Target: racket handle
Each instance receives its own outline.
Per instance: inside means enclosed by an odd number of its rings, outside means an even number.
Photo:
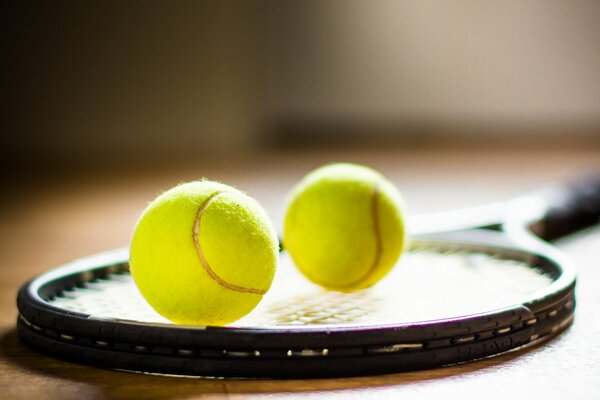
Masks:
[[[550,241],[585,228],[592,226],[600,222],[600,174],[591,174],[582,176],[563,187],[557,199],[551,202],[549,209],[540,226],[541,230],[538,234],[544,239]]]

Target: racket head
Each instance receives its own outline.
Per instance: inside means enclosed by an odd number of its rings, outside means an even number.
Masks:
[[[46,352],[81,362],[108,367],[142,371],[194,375],[250,377],[290,377],[294,378],[360,375],[436,367],[490,356],[531,344],[558,333],[571,323],[573,317],[575,276],[570,266],[556,254],[532,251],[512,244],[501,233],[477,230],[414,237],[409,251],[391,275],[369,290],[352,293],[326,292],[293,275],[294,270],[285,254],[273,287],[283,289],[274,293],[245,319],[226,327],[198,327],[175,325],[138,310],[146,304],[137,297],[128,272],[127,250],[119,250],[80,260],[42,275],[23,287],[18,296],[20,335],[26,342]],[[85,299],[114,299],[119,290],[129,290],[132,309],[129,315],[124,304],[100,305],[104,310],[86,309]],[[414,293],[399,290],[403,282],[422,289],[433,285],[423,298],[432,298],[425,311]],[[489,298],[491,288],[498,288],[503,277],[505,284],[516,283],[503,297]],[[471,293],[463,293],[470,287],[460,286],[460,270],[467,274],[476,273]],[[439,289],[453,275],[457,288],[444,299]],[[448,308],[448,301],[462,292],[464,303]],[[520,288],[524,275],[530,279],[531,286]],[[487,280],[489,287],[475,287]],[[446,305],[440,312],[435,303]],[[77,297],[85,303],[77,305]]]

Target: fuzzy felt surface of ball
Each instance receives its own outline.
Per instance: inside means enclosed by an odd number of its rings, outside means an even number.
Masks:
[[[285,217],[283,245],[301,272],[312,281],[329,289],[348,291],[369,287],[385,276],[397,262],[405,245],[404,207],[400,194],[393,184],[377,171],[361,165],[346,163],[324,165],[305,176],[291,192]]]
[[[161,194],[144,210],[135,227],[130,248],[130,270],[138,289],[146,300],[159,314],[176,323],[191,325],[225,325],[246,315],[258,304],[271,285],[278,262],[278,240],[274,229],[265,211],[255,200],[229,185],[204,180],[181,184]]]

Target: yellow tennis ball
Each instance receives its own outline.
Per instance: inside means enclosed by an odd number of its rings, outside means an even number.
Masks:
[[[256,201],[243,193],[227,185],[204,180],[182,184],[166,191],[149,204],[139,219],[135,228],[130,247],[130,269],[135,282],[142,295],[157,312],[173,322],[194,325],[223,325],[236,320],[250,312],[259,302],[270,287],[278,261],[278,243],[275,231],[266,213]]]
[[[323,166],[308,174],[292,191],[285,219],[283,244],[300,271],[311,280],[327,288],[344,291],[360,289],[373,285],[390,271],[397,261],[403,249],[405,240],[405,229],[401,196],[394,185],[373,169],[354,164],[341,163]]]

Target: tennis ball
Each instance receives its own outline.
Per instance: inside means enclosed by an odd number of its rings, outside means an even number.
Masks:
[[[329,289],[348,291],[369,287],[385,276],[396,263],[403,249],[405,240],[405,229],[401,196],[394,185],[373,169],[355,164],[339,163],[323,166],[308,174],[292,191],[285,217],[283,245],[301,272],[312,281]]]
[[[259,302],[270,287],[278,261],[278,243],[275,231],[266,213],[256,201],[238,190],[224,184],[204,180],[182,184],[163,193],[150,203],[140,217],[134,230],[130,248],[130,270],[138,289],[150,305],[160,314],[173,322],[192,325],[223,325],[236,320],[250,312]]]

